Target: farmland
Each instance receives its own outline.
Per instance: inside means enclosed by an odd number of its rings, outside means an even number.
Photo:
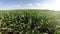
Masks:
[[[45,34],[43,33],[52,34],[60,34],[60,12],[59,11],[55,11],[45,10],[0,10],[0,34]]]

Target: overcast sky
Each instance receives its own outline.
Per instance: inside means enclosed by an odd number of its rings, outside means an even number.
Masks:
[[[0,0],[0,9],[43,9],[56,10],[60,10],[60,0]]]

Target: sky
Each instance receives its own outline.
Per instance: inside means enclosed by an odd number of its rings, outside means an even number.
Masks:
[[[60,10],[60,0],[0,0],[0,10],[4,10],[15,9],[42,9],[55,10]]]

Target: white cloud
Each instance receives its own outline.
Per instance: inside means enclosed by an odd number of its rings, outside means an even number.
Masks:
[[[40,9],[44,9],[55,10],[60,10],[60,0],[52,0],[55,2],[51,3],[36,3],[36,7],[34,7]]]
[[[21,7],[21,5],[14,5],[7,8],[11,9],[20,9]]]
[[[17,4],[19,5],[13,5],[5,7],[2,7],[0,6],[1,11],[2,10],[7,10],[16,9],[20,9],[21,7],[21,5]]]
[[[35,3],[35,5],[40,6],[42,4],[40,3]]]
[[[45,6],[49,5],[46,3],[41,4],[44,6]]]
[[[31,2],[30,4],[29,2],[28,6],[32,6]]]
[[[47,3],[35,3],[36,6],[47,6]]]
[[[50,6],[48,4],[49,7],[48,8],[52,10],[60,10],[60,0],[54,0],[53,4],[52,2]]]
[[[36,7],[35,5],[35,8],[40,9],[44,9],[55,10],[60,10],[60,0],[51,0],[54,2],[52,3],[35,3]]]
[[[44,9],[55,10],[60,10],[60,0],[51,0],[54,2],[52,3],[33,3],[35,4],[30,3],[26,4],[27,5],[23,7],[19,4],[10,6],[5,7],[1,7],[0,5],[0,10],[1,8],[4,9],[22,9],[20,8],[25,9]],[[1,1],[0,3],[1,5]]]
[[[46,7],[52,10],[59,10],[60,12],[60,0],[54,0],[54,2],[50,4],[50,7],[49,4],[48,5],[49,7]]]

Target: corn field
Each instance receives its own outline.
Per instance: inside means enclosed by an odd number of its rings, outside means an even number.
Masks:
[[[60,12],[55,11],[43,10],[0,10],[0,34],[46,34],[44,33],[49,34],[60,34],[60,15],[59,17],[60,13]]]

